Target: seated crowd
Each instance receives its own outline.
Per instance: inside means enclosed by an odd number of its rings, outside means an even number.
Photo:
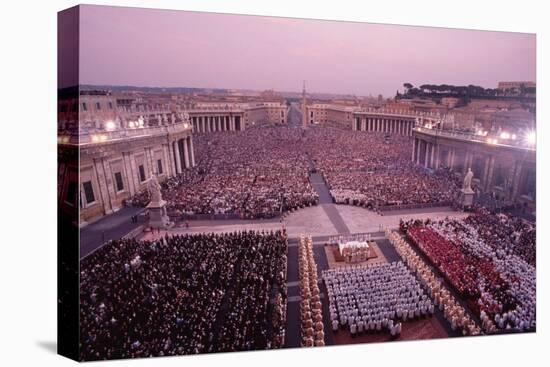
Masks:
[[[221,234],[202,234],[166,237],[153,241],[141,241],[126,239],[110,242],[81,261],[80,290],[81,360],[91,360],[189,354],[208,352],[280,348],[284,343],[284,306],[286,302],[286,262],[287,244],[286,235],[281,231],[267,233],[250,231]]]
[[[394,136],[385,137],[384,133],[369,133],[363,134],[352,131],[326,127],[322,129],[312,129],[307,131],[306,147],[317,167],[324,175],[334,200],[337,203],[358,205],[373,208],[395,205],[449,203],[453,201],[459,186],[457,180],[448,170],[442,168],[430,174],[410,161],[412,145],[408,137]]]
[[[387,330],[395,337],[401,333],[401,322],[417,318],[431,316],[434,312],[434,306],[415,277],[402,262],[380,263],[364,266],[351,266],[323,271],[323,279],[327,288],[331,323],[335,332],[341,327],[347,328],[353,336],[364,333]]]
[[[161,183],[163,197],[168,203],[168,211],[172,216],[199,214],[224,214],[242,218],[270,218],[278,214],[318,203],[318,196],[309,181],[309,157],[325,179],[335,202],[375,208],[393,205],[404,205],[449,203],[454,200],[458,187],[457,179],[447,170],[442,168],[432,173],[427,172],[410,161],[411,144],[409,138],[401,136],[386,137],[380,133],[359,133],[339,128],[327,127],[311,129],[299,134],[295,129],[283,127],[252,127],[240,133],[224,132],[194,136],[195,155],[197,166]],[[148,193],[143,192],[126,201],[130,204],[144,206],[149,202]]]
[[[306,237],[302,235],[299,240],[298,250],[299,280],[301,299],[300,303],[301,327],[301,346],[311,347],[316,346],[325,346],[324,335],[324,326],[322,320],[322,307],[318,282],[317,267],[313,254],[313,246],[311,237]]]
[[[511,218],[501,214],[491,214],[483,210],[482,209],[462,220],[450,219],[434,222],[430,221],[405,224],[408,237],[427,257],[457,291],[463,297],[468,301],[469,308],[480,317],[482,322],[487,325],[494,324],[498,330],[522,331],[536,329],[536,302],[535,229],[534,225],[517,218]],[[489,332],[494,331],[489,328],[483,330]]]
[[[251,128],[237,134],[229,132],[213,134],[198,135],[194,136],[195,155],[198,161],[197,166],[162,183],[162,196],[168,203],[167,209],[171,215],[194,214],[229,214],[244,218],[270,218],[282,212],[317,204],[319,198],[309,182],[307,164],[303,151],[300,134],[289,128],[269,128]],[[129,202],[145,206],[148,201],[148,195],[143,192]]]
[[[427,291],[434,303],[443,312],[445,317],[451,325],[452,330],[458,330],[464,335],[478,335],[482,332],[479,327],[467,311],[445,286],[443,281],[438,277],[434,273],[409,244],[396,232],[386,230],[386,236],[392,244],[403,261],[416,276]],[[485,330],[491,330],[495,327],[488,319],[484,326]]]

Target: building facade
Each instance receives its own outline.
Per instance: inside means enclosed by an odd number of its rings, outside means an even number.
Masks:
[[[255,125],[266,125],[287,124],[288,120],[288,106],[281,102],[257,102],[255,103],[250,103],[244,106],[243,107],[244,124],[248,126]]]
[[[535,211],[536,203],[536,151],[535,147],[522,142],[513,143],[509,142],[498,143],[496,139],[431,129],[420,127],[416,127],[413,131],[413,145],[411,160],[417,164],[430,169],[437,169],[441,167],[447,167],[462,177],[470,168],[474,175],[473,183],[480,191],[493,193],[499,198],[522,204]]]

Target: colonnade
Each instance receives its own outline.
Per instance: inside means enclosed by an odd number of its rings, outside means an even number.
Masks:
[[[355,115],[352,126],[352,130],[357,131],[382,132],[393,134],[409,136],[412,136],[412,131],[415,125],[415,120],[391,117],[376,117],[368,116],[364,117]]]
[[[191,120],[193,127],[193,131],[196,133],[206,133],[224,131],[240,131],[244,130],[243,119],[241,115],[204,115],[200,116],[192,116]]]
[[[195,166],[195,161],[193,143],[192,136],[182,138],[178,139],[171,142],[172,165],[175,173],[182,173],[185,169],[190,168]]]
[[[414,135],[411,157],[411,162],[428,169],[438,169],[444,166],[463,176],[469,169],[473,171],[476,187],[483,191],[494,191],[511,200],[517,199],[534,202],[534,197],[529,197],[534,173],[536,168],[536,151],[514,147],[501,147],[489,145],[479,145],[479,143],[470,143],[443,140],[423,139],[421,135]]]

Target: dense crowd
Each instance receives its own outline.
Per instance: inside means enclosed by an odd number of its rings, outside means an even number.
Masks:
[[[459,182],[449,171],[443,168],[430,173],[412,163],[410,159],[412,148],[409,138],[396,135],[386,136],[382,133],[371,133],[365,134],[334,128],[311,129],[307,131],[306,147],[317,167],[323,174],[336,203],[351,204],[374,208],[392,205],[400,205],[438,203],[450,203],[455,199]]]
[[[434,303],[443,313],[445,317],[451,325],[452,330],[460,331],[464,335],[478,335],[482,332],[480,328],[466,310],[455,297],[447,288],[444,283],[421,258],[411,246],[396,232],[386,230],[385,234],[396,250],[396,251],[407,266],[416,276],[427,291],[429,296],[433,299]],[[483,325],[485,330],[491,330],[495,327],[489,319]]]
[[[314,259],[312,238],[301,235],[299,242],[298,248],[299,282],[301,299],[300,303],[301,339],[301,346],[309,347],[325,345],[324,336],[324,326],[322,320],[322,306],[320,296],[321,296],[318,281],[318,272],[316,263]]]
[[[284,326],[285,322],[287,247],[286,235],[280,231],[267,233],[250,231],[222,234],[203,234],[167,237],[153,241],[122,240],[112,241],[81,261],[80,282],[81,295],[80,300],[81,360],[90,360],[188,354],[208,352],[280,348],[284,343]]]
[[[335,127],[312,128],[305,131],[283,127],[253,127],[239,133],[224,132],[194,136],[195,156],[198,162],[197,166],[165,181],[161,184],[163,197],[168,203],[168,210],[171,215],[214,214],[226,214],[244,218],[269,218],[286,211],[317,204],[318,197],[309,181],[310,162],[323,174],[335,202],[374,208],[393,205],[448,203],[454,200],[459,186],[455,177],[444,168],[430,173],[410,162],[411,143],[408,137],[398,136],[386,136],[380,133],[359,133]],[[145,206],[149,200],[147,192],[142,192],[127,201],[131,204]]]
[[[331,269],[323,271],[323,277],[327,290],[332,328],[336,331],[341,327],[347,328],[353,336],[366,332],[388,330],[392,336],[398,336],[401,332],[401,322],[417,318],[431,316],[434,312],[434,306],[415,277],[402,261],[391,263],[381,263],[365,266],[353,266]]]
[[[468,303],[472,311],[481,317],[481,321],[489,320],[500,330],[533,330],[536,326],[536,270],[535,266],[536,250],[536,232],[535,225],[521,219],[509,217],[503,214],[492,214],[483,210],[479,210],[463,220],[453,219],[423,223],[409,223],[405,225],[408,236],[412,241],[442,273],[448,281]]]
[[[317,204],[319,198],[309,182],[307,161],[303,151],[301,136],[296,130],[281,127],[267,128],[251,128],[239,133],[224,132],[194,136],[195,156],[199,159],[196,167],[162,183],[162,198],[168,202],[167,209],[171,215],[188,214],[229,214],[244,218],[270,218],[282,212]],[[138,205],[146,205],[149,195],[143,193],[130,201]]]

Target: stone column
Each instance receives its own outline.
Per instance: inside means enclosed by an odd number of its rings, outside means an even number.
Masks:
[[[435,163],[435,169],[439,169],[440,163],[440,144],[436,144]]]
[[[415,160],[415,150],[417,145],[416,143],[417,139],[415,137],[413,140],[413,146],[412,151],[411,162],[414,162]]]
[[[195,163],[194,151],[192,135],[191,137],[190,135],[189,139],[190,153],[191,165],[193,168],[196,164]]]
[[[430,165],[429,163],[430,168],[434,168],[434,165],[435,147],[434,143],[431,143],[431,150]]]
[[[429,152],[430,142],[429,144],[426,140],[425,145],[426,149],[425,150],[425,157],[424,164],[425,168],[428,168]]]
[[[151,151],[149,147],[145,148],[145,159],[147,163],[148,169],[149,167],[147,174],[148,172],[148,177],[152,177],[150,176],[155,173],[155,168],[152,161]]]
[[[187,138],[182,138],[183,150],[183,156],[184,160],[185,168],[189,168],[190,167],[189,156],[188,143]]]
[[[127,179],[126,179],[129,190],[130,195],[133,196],[135,193],[135,186],[133,174],[131,170],[131,166],[130,161],[129,152],[123,152],[122,154],[123,158],[123,162],[124,172]]]
[[[511,200],[515,199],[518,195],[520,183],[521,180],[520,180],[522,172],[522,165],[520,161],[516,161],[514,167],[514,169],[512,179],[512,195]]]
[[[488,170],[490,162],[490,156],[486,156],[488,157],[485,157],[484,164],[483,172],[480,176],[481,186],[483,189],[484,192],[487,178]]]
[[[169,162],[170,162],[171,169],[172,173],[173,176],[177,175],[176,158],[174,148],[174,144],[173,142],[169,142],[168,147],[168,154],[170,158]]]
[[[102,158],[98,159],[93,159],[94,164],[94,168],[96,175],[96,179],[97,185],[99,189],[99,197],[102,203],[104,212],[107,215],[113,212],[106,181],[105,173],[103,163],[103,159]]]
[[[183,172],[182,166],[181,163],[181,154],[180,149],[179,140],[177,140],[173,143],[174,145],[174,150],[176,158],[175,160],[176,162],[176,172],[179,173]]]
[[[172,167],[170,163],[170,161],[169,148],[167,144],[162,144],[163,158],[163,173],[165,173],[167,177],[173,176],[172,171]]]
[[[483,184],[485,188],[485,191],[489,190],[491,185],[494,168],[495,159],[492,155],[489,159],[487,170],[487,173]]]

